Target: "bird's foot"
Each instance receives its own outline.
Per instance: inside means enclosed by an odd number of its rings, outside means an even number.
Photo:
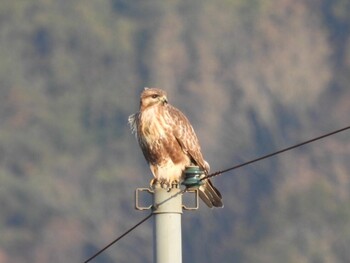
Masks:
[[[150,182],[150,188],[154,189],[156,185],[160,185],[160,187],[169,191],[173,188],[179,188],[179,181],[175,180],[171,181],[161,181],[155,178],[153,178]]]
[[[167,189],[167,191],[169,191],[173,188],[179,188],[179,182],[176,180],[172,180],[174,181],[168,181],[163,183],[162,187]]]
[[[174,188],[179,188],[179,181],[177,180],[173,180],[171,183],[171,187]]]
[[[159,181],[155,178],[154,178],[150,181],[150,185],[149,183],[151,189],[154,189],[155,185],[159,184]]]
[[[166,191],[170,191],[170,183],[166,181],[161,182],[160,184],[162,188],[168,190]]]

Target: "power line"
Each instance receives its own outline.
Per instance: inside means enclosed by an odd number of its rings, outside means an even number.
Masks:
[[[143,223],[147,221],[148,219],[152,217],[153,213],[152,211],[148,216],[143,219],[128,230],[117,238],[101,249],[88,259],[82,263],[87,263],[98,256],[99,255],[117,242],[128,234],[133,230]],[[167,199],[160,203],[155,205],[154,209],[156,209],[160,206],[167,202],[171,199],[181,194],[185,193],[188,189],[186,188],[176,194]]]
[[[132,231],[133,230],[146,221],[150,218],[152,217],[153,213],[150,213],[150,214],[135,225],[124,233],[117,238],[113,241],[103,248],[101,249],[96,253],[84,262],[84,263],[88,263],[90,261],[95,258],[110,247],[111,246],[117,242]]]
[[[283,149],[266,155],[260,157],[244,163],[228,168],[227,169],[215,172],[204,177],[200,180],[204,180],[227,172],[233,170],[243,167],[248,165],[271,157],[282,153],[299,147],[310,143],[330,136],[344,131],[350,129],[350,126],[347,126],[347,127],[328,133],[312,139],[305,141],[289,147]]]
[[[346,127],[329,133],[328,133],[300,143],[294,145],[280,150],[260,157],[238,165],[228,168],[224,170],[218,171],[201,178],[201,181],[227,172],[233,170],[237,169],[242,167],[271,157],[282,153],[302,146],[324,138],[344,131],[350,129],[350,125]],[[88,263],[110,247],[132,231],[147,220],[152,217],[153,213],[152,211],[151,213],[124,233],[96,253],[84,262],[84,263]],[[177,194],[182,194],[187,191],[187,188],[184,189]],[[168,199],[163,202],[157,205],[158,206],[163,204],[163,203],[168,201],[170,199]]]

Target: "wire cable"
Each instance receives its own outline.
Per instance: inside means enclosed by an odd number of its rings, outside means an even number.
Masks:
[[[299,143],[294,145],[275,152],[268,154],[244,163],[228,168],[224,170],[218,171],[208,175],[202,178],[201,181],[206,179],[220,175],[229,171],[231,171],[248,165],[271,157],[282,153],[299,147],[310,143],[330,136],[344,131],[350,129],[350,126],[347,126],[347,127],[328,133],[312,139]]]
[[[330,136],[344,131],[350,129],[350,125],[346,127],[329,133],[328,133],[300,143],[294,145],[280,150],[260,157],[240,164],[220,171],[215,172],[204,177],[199,180],[201,181],[216,176],[220,175],[229,171],[237,169],[242,167],[271,157],[282,153],[299,147]],[[147,220],[152,217],[153,213],[152,211],[151,213],[124,233],[96,253],[83,263],[88,263],[121,239]],[[161,205],[169,200],[169,198],[161,203],[155,205],[155,209]],[[188,190],[186,188],[175,195],[182,194]]]
[[[121,239],[128,234],[133,230],[143,223],[147,221],[148,219],[152,217],[153,213],[153,211],[150,214],[135,225],[124,233],[110,243],[108,245],[101,249],[88,259],[82,263],[87,263],[98,256],[99,255]],[[155,204],[153,208],[154,211],[155,210],[160,206],[171,199],[181,194],[184,194],[188,189],[186,188],[167,199],[158,204]]]
[[[133,230],[146,221],[150,218],[152,217],[153,213],[150,213],[150,214],[135,225],[124,233],[117,238],[113,241],[103,248],[101,249],[96,253],[84,262],[84,263],[88,263],[90,261],[95,258],[110,247],[111,246],[117,242],[132,231]]]

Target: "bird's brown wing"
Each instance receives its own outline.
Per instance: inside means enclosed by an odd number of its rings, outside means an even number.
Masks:
[[[179,110],[171,105],[167,105],[166,109],[169,116],[170,123],[169,123],[172,127],[172,131],[178,142],[181,146],[184,153],[188,154],[191,158],[194,164],[199,166],[201,168],[207,173],[210,170],[204,159],[202,154],[198,139],[196,135],[192,126],[184,114]]]
[[[192,126],[184,114],[179,110],[171,105],[167,105],[167,109],[168,119],[171,120],[172,129],[173,133],[181,147],[183,151],[191,157],[191,161],[196,165],[203,169],[206,175],[209,173],[209,167],[208,163],[204,160],[199,143],[198,139],[196,135]],[[213,185],[209,179],[208,180],[204,180],[204,184],[199,187],[199,195],[202,200],[206,203],[208,207],[223,207],[222,197],[220,193]]]

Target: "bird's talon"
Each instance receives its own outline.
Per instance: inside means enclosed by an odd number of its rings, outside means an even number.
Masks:
[[[158,185],[158,180],[155,178],[153,178],[150,182],[150,187],[152,190],[157,183]]]
[[[176,180],[172,181],[172,185],[171,183],[172,188],[178,188],[179,184],[180,183]]]

